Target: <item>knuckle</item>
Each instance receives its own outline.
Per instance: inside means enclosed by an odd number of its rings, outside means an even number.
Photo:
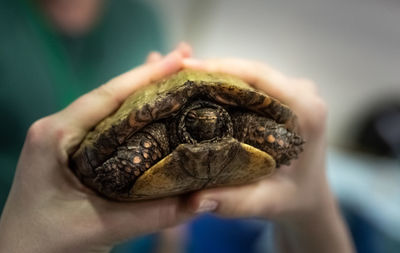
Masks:
[[[322,98],[318,97],[315,97],[310,99],[308,107],[308,108],[305,109],[308,111],[308,117],[304,117],[304,128],[309,130],[315,133],[319,133],[323,131],[325,128],[325,126],[327,118],[327,106],[325,102]]]
[[[328,111],[326,102],[323,99],[319,97],[317,97],[314,102],[317,109],[318,114],[320,117],[325,119],[327,115],[327,111]]]
[[[51,120],[49,117],[45,117],[36,121],[32,124],[28,130],[26,140],[27,144],[34,146],[38,146],[43,144],[45,142],[45,138],[43,137],[49,136],[51,132]]]
[[[107,98],[112,96],[112,92],[110,88],[108,87],[110,87],[109,83],[105,83],[107,84],[104,84],[93,90],[93,93],[97,96],[103,97],[107,97]]]
[[[315,93],[318,91],[318,88],[314,81],[310,80],[312,79],[304,78],[297,78],[296,80],[299,85],[302,89],[310,92]]]
[[[112,102],[113,104],[118,105],[122,103],[122,99],[115,95],[117,94],[115,91],[115,90],[112,85],[112,81],[102,85],[94,90],[93,93],[94,94],[97,96],[101,97]]]
[[[256,60],[257,61],[253,61],[253,66],[255,71],[256,70],[257,72],[261,72],[261,73],[265,71],[266,67],[266,64],[264,62]]]
[[[283,74],[271,68],[267,63],[260,61],[253,61],[252,63],[252,67],[248,70],[255,76],[257,76],[257,79],[260,79],[267,83],[267,80],[274,80],[274,82],[278,81],[279,82],[282,80]],[[245,64],[248,65],[250,64]]]
[[[31,148],[39,150],[43,148],[47,148],[51,146],[53,150],[60,151],[60,149],[64,143],[68,138],[70,131],[65,127],[60,124],[60,120],[55,119],[56,116],[48,116],[38,120],[31,125],[27,133],[26,139],[25,143]]]
[[[326,120],[327,114],[327,106],[325,102],[322,98],[318,97],[315,97],[311,103],[312,104],[313,112],[312,116],[313,116],[314,121],[320,122],[324,122]]]

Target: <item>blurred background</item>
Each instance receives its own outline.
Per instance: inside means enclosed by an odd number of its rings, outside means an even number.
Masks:
[[[189,42],[194,48],[196,58],[241,57],[263,61],[291,76],[306,77],[315,81],[329,107],[328,134],[328,169],[330,182],[340,202],[359,252],[400,252],[400,0],[337,0],[333,1],[301,0],[296,1],[274,0],[201,0],[151,0],[145,1],[123,0],[116,1],[94,0],[0,0],[0,110],[2,118],[0,128],[0,208],[3,206],[11,184],[18,155],[28,127],[34,120],[59,110],[80,95],[143,62],[148,52],[154,50],[165,53],[181,40]],[[160,234],[148,236],[120,245],[115,252],[231,252],[264,252],[269,246],[268,224],[255,220],[222,220],[206,214],[187,226],[171,229]]]

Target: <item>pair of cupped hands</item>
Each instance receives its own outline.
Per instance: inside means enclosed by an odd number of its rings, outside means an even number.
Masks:
[[[346,233],[327,182],[325,172],[325,134],[326,108],[324,103],[318,95],[314,84],[306,79],[288,77],[263,63],[239,59],[220,59],[200,60],[192,58],[192,49],[187,43],[180,43],[175,50],[164,56],[155,52],[149,54],[146,63],[110,80],[109,82],[82,96],[60,112],[38,120],[29,129],[18,163],[13,184],[0,222],[0,252],[98,252],[107,251],[116,243],[133,237],[153,232],[185,222],[204,212],[213,212],[224,217],[256,217],[268,219],[277,224],[289,244],[310,244],[316,247],[325,241],[315,242],[321,232],[329,235],[339,231]],[[184,68],[189,68],[215,72],[224,72],[237,76],[262,91],[290,106],[298,116],[300,132],[306,141],[304,151],[297,160],[290,165],[279,168],[273,176],[249,185],[205,190],[183,197],[173,197],[156,200],[127,203],[115,202],[100,197],[80,183],[68,166],[68,157],[76,148],[90,129],[120,106],[126,97],[141,87],[178,71]],[[341,245],[347,245],[339,238],[328,238]],[[333,247],[334,252],[344,252],[341,248]]]

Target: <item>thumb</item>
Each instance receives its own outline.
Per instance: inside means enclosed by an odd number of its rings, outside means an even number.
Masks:
[[[239,186],[218,188],[210,189],[197,192],[191,195],[188,201],[188,209],[195,213],[213,212],[226,217],[245,217],[264,216],[268,216],[269,210],[272,210],[274,198],[268,198],[269,194],[268,193],[268,186],[265,186],[263,182],[258,182],[252,184]]]

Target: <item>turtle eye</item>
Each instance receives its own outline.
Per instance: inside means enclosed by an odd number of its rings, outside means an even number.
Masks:
[[[189,112],[188,112],[187,116],[187,120],[192,122],[196,120],[198,117],[198,116],[195,112],[191,111]]]

